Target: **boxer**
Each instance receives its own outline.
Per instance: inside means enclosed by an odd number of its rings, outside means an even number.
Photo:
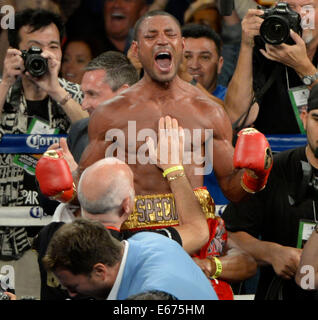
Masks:
[[[90,118],[88,132],[90,142],[82,155],[79,165],[78,174],[91,164],[104,157],[112,146],[116,143],[117,154],[124,154],[125,159],[133,171],[136,194],[141,196],[145,195],[170,193],[169,187],[158,167],[150,163],[129,163],[129,159],[132,155],[128,140],[129,122],[135,124],[137,134],[146,128],[156,132],[159,118],[166,115],[178,120],[180,126],[186,129],[194,136],[194,130],[201,130],[201,146],[186,142],[185,152],[192,159],[196,152],[205,153],[213,162],[213,169],[220,185],[226,197],[233,201],[239,201],[250,192],[256,192],[263,188],[270,170],[272,159],[268,143],[264,135],[255,130],[246,130],[241,134],[233,162],[234,150],[232,143],[232,130],[230,120],[222,107],[214,101],[208,98],[196,87],[178,78],[177,72],[182,60],[182,53],[184,45],[178,21],[172,16],[165,12],[159,11],[152,11],[143,16],[136,24],[135,31],[135,39],[132,45],[132,49],[142,64],[145,73],[141,80],[122,93],[97,108]],[[203,186],[203,175],[197,174],[195,170],[205,165],[193,162],[183,165],[194,189]],[[37,170],[37,177],[40,183],[50,184],[52,179],[41,171],[40,161]],[[124,134],[125,138],[124,144],[118,137],[106,141],[105,136],[114,129]],[[52,187],[56,194],[64,190],[62,177],[57,186]],[[143,143],[136,140],[136,146],[133,151],[139,150]],[[69,182],[64,189],[70,189]]]

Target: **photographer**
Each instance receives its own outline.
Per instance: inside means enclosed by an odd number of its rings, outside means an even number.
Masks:
[[[222,216],[225,222],[227,229],[235,243],[252,256],[258,263],[260,267],[260,275],[255,300],[318,300],[317,291],[306,291],[296,285],[295,278],[299,265],[303,247],[317,221],[318,204],[316,200],[318,188],[317,184],[318,170],[318,84],[312,88],[308,101],[308,110],[302,111],[301,115],[307,134],[308,145],[301,147],[281,152],[274,156],[274,164],[265,189],[254,195],[247,201],[236,204],[231,202],[226,208]]]
[[[235,72],[229,85],[225,101],[225,106],[235,129],[239,130],[240,127],[254,124],[257,129],[266,134],[290,134],[305,133],[300,118],[301,108],[306,105],[310,87],[316,82],[318,56],[316,51],[318,38],[317,29],[300,30],[299,34],[293,30],[300,28],[300,21],[297,21],[294,15],[296,11],[304,21],[308,16],[314,26],[318,14],[317,0],[287,0],[276,5],[285,6],[283,12],[278,12],[277,6],[266,10],[250,9],[242,21],[242,36],[240,54]],[[294,27],[290,30],[290,39],[280,44],[269,44],[260,39],[260,29],[264,20],[264,14],[267,18],[270,10],[272,16],[277,15],[289,21],[289,25]],[[273,23],[266,32],[271,33],[276,27],[276,23]]]
[[[81,109],[82,93],[79,85],[68,82],[58,77],[62,57],[61,46],[64,32],[64,28],[61,18],[57,15],[49,11],[37,9],[27,9],[16,13],[15,18],[15,29],[8,29],[8,38],[10,47],[7,52],[4,62],[3,76],[0,85],[0,115],[1,119],[0,130],[1,137],[5,134],[44,134],[67,133],[71,123],[89,115]],[[15,154],[0,154],[1,184],[0,206],[35,206],[39,205],[38,193],[36,188],[34,176],[26,172],[25,166],[17,163]],[[16,228],[14,233],[18,242],[7,253],[6,259],[17,259],[30,246],[23,228]],[[31,155],[22,155],[28,159]]]

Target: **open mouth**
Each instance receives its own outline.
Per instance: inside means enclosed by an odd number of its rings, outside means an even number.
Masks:
[[[191,73],[190,71],[190,73],[194,79],[198,81],[199,79],[202,75],[197,73]]]
[[[126,15],[122,14],[124,13],[118,12],[113,13],[111,14],[111,18],[112,20],[121,21],[125,19],[126,19]]]
[[[168,52],[160,52],[155,55],[155,60],[157,65],[161,71],[168,72],[170,71],[172,63],[172,57],[170,53]]]

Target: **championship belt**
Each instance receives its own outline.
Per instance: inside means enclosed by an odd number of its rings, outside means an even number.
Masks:
[[[178,217],[175,206],[174,197],[172,193],[167,194],[159,194],[140,196],[135,196],[135,201],[134,210],[122,226],[121,230],[130,230],[134,231],[148,229],[154,229],[163,228],[171,226],[175,226],[179,224]],[[207,219],[215,219],[215,204],[207,189],[203,187],[194,190],[194,193],[198,199]]]

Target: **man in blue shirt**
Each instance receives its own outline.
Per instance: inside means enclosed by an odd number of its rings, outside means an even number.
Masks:
[[[180,300],[217,300],[217,297],[208,279],[197,265],[178,243],[162,235],[149,232],[138,233],[125,241],[121,242],[112,237],[109,232],[100,222],[78,219],[72,223],[63,225],[54,235],[50,242],[44,261],[47,268],[51,269],[68,291],[71,296],[79,293],[101,300],[105,299],[114,300],[123,300],[133,295],[153,290],[165,292]]]

